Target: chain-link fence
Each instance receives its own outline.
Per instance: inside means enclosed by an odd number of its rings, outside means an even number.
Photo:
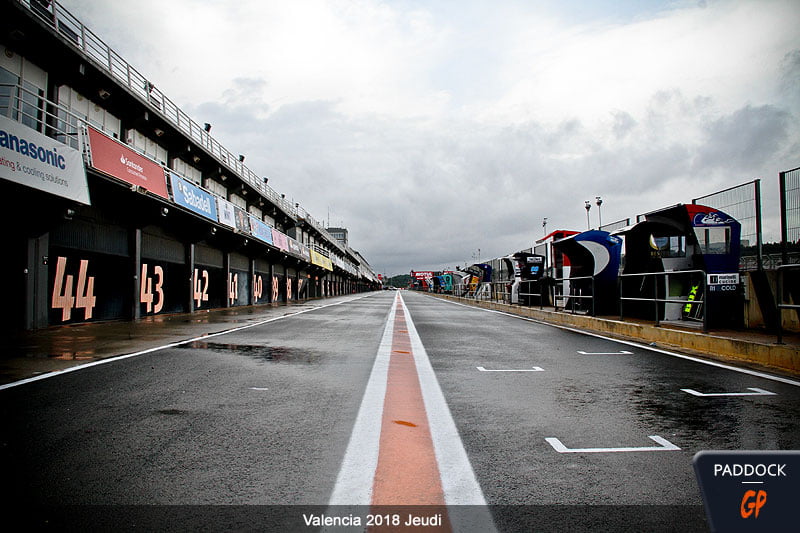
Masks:
[[[800,167],[795,169],[779,173],[779,178],[781,217],[781,252],[783,265],[790,262],[790,254],[794,255],[800,252]]]
[[[618,221],[606,224],[601,226],[600,229],[602,231],[606,231],[612,233],[617,230],[624,228],[630,225],[630,218],[626,218]]]
[[[760,179],[691,200],[693,204],[707,205],[720,210],[731,216],[741,224],[741,252],[743,268],[749,269],[751,265],[760,270],[763,269],[761,202],[761,194]]]

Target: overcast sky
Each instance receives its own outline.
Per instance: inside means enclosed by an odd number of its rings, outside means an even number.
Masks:
[[[547,229],[587,229],[584,201],[602,197],[602,220],[605,224],[761,178],[766,241],[779,240],[777,173],[800,166],[800,6],[796,0],[576,1],[275,0],[139,0],[132,2],[65,0],[61,3],[159,88],[198,123],[213,123],[212,135],[232,152],[246,154],[246,165],[321,221],[349,228],[351,246],[362,253],[377,272],[392,275],[427,269],[442,269],[488,259],[530,247],[543,235],[542,220],[547,217]],[[590,224],[598,226],[598,208],[592,205]]]

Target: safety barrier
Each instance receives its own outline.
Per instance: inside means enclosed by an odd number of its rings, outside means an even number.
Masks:
[[[663,303],[665,308],[669,305],[684,305],[683,312],[687,314],[687,318],[702,321],[704,332],[708,332],[707,306],[703,305],[707,296],[706,273],[702,270],[686,270],[682,271],[620,274],[619,290],[620,310],[620,320],[624,320],[623,304],[627,301],[635,301],[652,302],[655,313],[655,326],[660,325],[660,304]],[[659,286],[663,287],[667,295],[670,276],[686,276],[699,273],[700,284],[695,286],[686,299],[668,298],[659,298]],[[654,294],[652,298],[644,297],[624,297],[624,283],[625,279],[644,278],[640,287],[644,287],[648,276],[653,276],[653,290]],[[660,286],[657,279],[660,275],[665,278]],[[700,299],[697,298],[699,292]]]
[[[566,303],[570,302],[571,311],[574,315],[576,313],[575,304],[583,300],[590,300],[591,305],[590,316],[595,316],[595,276],[581,276],[583,277],[555,278],[556,283],[554,290],[553,300],[556,312],[559,308],[558,301],[560,300],[564,301],[565,305],[563,309],[566,310]],[[585,280],[591,280],[591,293],[587,295],[583,293],[584,287],[576,285],[572,282],[582,281]],[[569,294],[564,294],[564,288],[565,282],[569,282],[568,289]],[[558,294],[557,289],[561,287],[561,294]]]
[[[652,304],[655,325],[659,326],[662,321],[668,320],[667,306],[681,306],[680,319],[702,323],[702,332],[708,332],[707,287],[706,272],[702,270],[679,271],[621,274],[618,287],[619,303],[619,317],[622,322],[625,318],[624,302],[648,302]],[[519,297],[521,301],[527,300],[526,307],[533,307],[533,300],[538,299],[538,305],[542,310],[552,300],[554,310],[596,316],[596,276],[582,276],[584,277],[554,278],[552,284],[546,284],[542,282],[524,281],[520,283]],[[458,298],[481,301],[493,301],[511,303],[510,280],[473,285],[467,284],[454,285],[452,292],[439,289],[429,288],[430,292],[450,293]],[[642,295],[636,296],[625,296],[626,280],[641,279],[640,289],[646,286],[648,278],[652,278],[653,293],[652,297]],[[688,297],[668,297],[671,286],[679,285],[690,287]],[[531,291],[531,283],[538,283],[541,290],[538,294]],[[800,308],[800,306],[786,304],[781,308]],[[661,291],[667,297],[658,297]],[[580,304],[585,301],[589,302],[585,305]],[[800,265],[790,265],[799,268]],[[669,282],[677,279],[681,281]]]

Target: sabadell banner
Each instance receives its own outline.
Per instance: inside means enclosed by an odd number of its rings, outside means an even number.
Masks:
[[[92,167],[105,173],[134,185],[139,186],[164,198],[168,199],[168,194],[165,175],[163,167],[141,155],[119,142],[92,128],[89,128],[89,137],[91,152]]]
[[[90,199],[85,169],[80,152],[23,125],[0,115],[0,178],[30,187],[90,206]]]
[[[201,189],[194,184],[182,178],[174,173],[169,173],[172,187],[174,202],[180,205],[215,222],[217,221],[217,202],[213,195]]]

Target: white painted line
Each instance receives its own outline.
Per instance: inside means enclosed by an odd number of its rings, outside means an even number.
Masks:
[[[477,481],[425,350],[401,295],[397,292],[394,302],[400,301],[404,311],[407,330],[411,344],[436,457],[439,468],[446,505],[469,505],[480,506],[485,512],[469,513],[470,524],[458,523],[463,513],[455,513],[450,519],[453,530],[468,530],[477,524],[477,530],[491,532],[496,531],[483,494]],[[329,502],[330,507],[337,507],[329,514],[340,515],[349,508],[355,513],[371,504],[372,492],[379,453],[382,421],[393,338],[396,306],[393,302],[373,367],[338,475]]]
[[[649,447],[632,447],[610,448],[593,448],[571,449],[566,447],[559,439],[551,437],[545,439],[558,453],[613,453],[636,452],[665,451],[676,451],[681,449],[660,436],[655,435],[647,437],[659,444],[659,446]]]
[[[533,367],[530,369],[487,369],[481,366],[478,366],[477,369],[482,372],[541,372],[545,370],[540,367]]]
[[[578,350],[577,353],[585,355],[631,355],[634,353],[632,352],[627,351],[611,352],[587,352]]]
[[[269,390],[268,388],[264,387],[250,387],[250,390],[259,391],[265,391]]]
[[[38,381],[58,376],[96,366],[131,358],[150,353],[179,346],[193,342],[199,341],[226,334],[244,330],[287,318],[310,312],[359,300],[373,294],[369,294],[356,298],[337,302],[315,307],[241,326],[218,332],[208,334],[148,349],[133,353],[110,357],[88,363],[66,368],[58,371],[50,372],[0,386],[0,391]]]
[[[762,378],[782,383],[800,387],[800,381],[790,379],[744,368],[740,368],[725,364],[677,353],[630,341],[608,337],[600,334],[534,319],[500,311],[472,306],[453,301],[436,298],[436,299],[453,305],[457,305],[468,308],[502,315],[517,319],[581,334],[629,346],[640,349],[658,353],[702,364]]]
[[[404,310],[406,322],[426,410],[428,415],[429,425],[441,478],[443,492],[446,505],[475,506],[475,511],[468,513],[455,513],[449,517],[453,531],[478,531],[495,532],[496,528],[482,491],[463,445],[461,438],[439,384],[426,351],[416,329],[410,313],[401,295],[400,301]],[[468,516],[469,522],[465,522]]]
[[[748,396],[764,396],[777,395],[777,393],[771,392],[763,389],[751,387],[747,389],[752,392],[717,393],[703,393],[690,389],[681,389],[681,391],[700,397],[725,397]]]
[[[377,467],[384,401],[386,393],[389,364],[391,355],[396,307],[395,303],[399,297],[399,291],[393,300],[375,360],[361,403],[345,454],[329,502],[329,506],[349,506],[370,505],[375,473]]]

